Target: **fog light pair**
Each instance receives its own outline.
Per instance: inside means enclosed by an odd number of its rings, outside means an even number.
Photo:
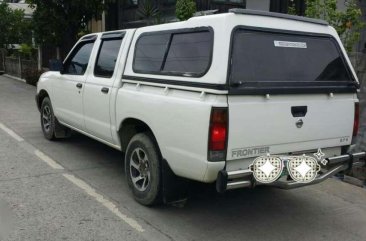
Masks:
[[[304,183],[308,183],[312,181],[316,178],[317,174],[320,170],[320,166],[315,158],[303,155],[304,156],[296,156],[283,158],[276,156],[262,156],[255,159],[250,167],[253,173],[254,178],[259,182],[264,183],[271,183],[279,179],[284,169],[284,160],[287,160],[286,165],[289,174],[294,181]]]

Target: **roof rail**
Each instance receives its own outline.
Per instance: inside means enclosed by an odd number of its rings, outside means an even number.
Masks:
[[[299,16],[292,15],[279,13],[274,12],[264,11],[246,9],[236,8],[232,8],[234,9],[229,9],[229,12],[237,14],[254,15],[259,16],[263,16],[279,18],[293,20],[298,21],[305,22],[322,25],[328,25],[330,24],[326,21],[320,19],[316,19]]]

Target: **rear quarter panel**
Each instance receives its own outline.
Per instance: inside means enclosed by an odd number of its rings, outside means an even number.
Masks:
[[[207,158],[208,132],[210,115],[212,106],[227,106],[227,98],[225,95],[203,94],[200,92],[194,92],[175,89],[167,89],[163,87],[152,86],[129,83],[123,83],[123,86],[119,89],[116,104],[117,108],[116,110],[117,122],[120,123],[127,118],[135,118],[145,122],[151,129],[157,140],[163,158],[166,159],[171,168],[176,175],[200,181],[203,181],[206,173],[208,163]],[[223,162],[218,164],[218,169],[225,167]]]

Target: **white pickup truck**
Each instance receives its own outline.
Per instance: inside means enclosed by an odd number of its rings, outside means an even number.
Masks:
[[[125,153],[125,176],[135,198],[140,204],[149,205],[175,198],[188,188],[186,180],[193,180],[206,183],[216,183],[217,191],[222,192],[227,190],[264,184],[287,189],[317,183],[355,165],[364,165],[365,152],[348,153],[353,137],[357,134],[359,109],[357,94],[359,84],[354,70],[335,30],[324,21],[288,15],[239,9],[232,9],[229,13],[191,18],[187,21],[118,31],[90,34],[81,38],[64,61],[60,71],[50,71],[42,75],[38,83],[36,101],[41,113],[41,125],[45,137],[50,140],[67,137],[73,129]],[[282,167],[275,179],[268,183],[257,181],[261,170],[268,177],[277,164],[272,160],[256,169],[257,175],[253,177],[252,161],[261,156],[288,157],[310,155],[317,152],[324,161],[310,182],[298,182]],[[304,172],[313,167],[306,161]]]

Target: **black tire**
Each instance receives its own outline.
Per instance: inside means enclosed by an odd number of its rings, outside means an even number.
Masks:
[[[125,170],[127,182],[131,190],[136,201],[143,205],[148,206],[160,203],[162,199],[161,196],[161,162],[158,148],[151,136],[147,133],[139,133],[133,136],[128,145],[125,157]],[[144,177],[146,179],[140,179]]]
[[[54,140],[56,139],[55,134],[55,119],[51,102],[49,98],[47,97],[45,97],[42,102],[41,107],[41,111],[40,109],[41,115],[41,125],[43,133],[45,138],[49,140]]]
[[[59,138],[63,138],[70,137],[71,135],[71,130],[68,128],[60,124],[54,114],[51,102],[49,98],[45,97],[42,102],[41,107],[41,125],[43,133],[46,139],[51,140],[55,140]]]

